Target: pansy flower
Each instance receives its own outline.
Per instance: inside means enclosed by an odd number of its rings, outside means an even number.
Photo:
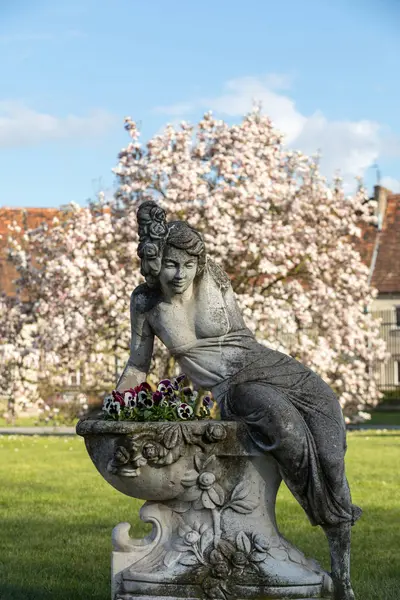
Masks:
[[[148,392],[152,392],[151,387],[147,382],[142,382],[142,383],[134,388],[134,392],[135,391],[137,395],[142,391]]]
[[[182,401],[180,396],[179,393],[174,393],[176,394],[166,396],[167,401],[170,406],[174,406],[175,407],[180,405]]]
[[[172,382],[168,379],[164,379],[159,382],[157,389],[157,391],[161,392],[164,395],[173,396],[174,394],[174,388]]]
[[[157,391],[152,394],[152,396],[153,402],[155,406],[162,405],[163,398],[164,398],[162,393],[159,391]]]
[[[141,390],[138,394],[137,403],[139,408],[143,408],[148,409],[153,407],[154,406],[154,402],[151,394],[144,390]]]
[[[189,387],[186,387],[182,389],[182,392],[186,398],[188,402],[189,402],[192,404],[196,401],[198,394],[198,392],[193,390]]]
[[[171,381],[174,390],[178,391],[181,389],[181,385],[184,380],[185,380],[186,376],[185,374],[180,374]]]
[[[110,394],[104,398],[103,403],[102,410],[106,412],[108,412],[108,410],[111,402],[112,403],[114,401],[113,396]],[[41,412],[44,412],[42,411],[44,410],[40,409]]]
[[[181,403],[177,408],[177,413],[180,418],[186,420],[190,418],[193,414],[193,410],[192,407],[185,403]]]
[[[214,405],[214,403],[211,397],[207,395],[205,396],[204,397],[202,403],[205,408],[210,410]]]
[[[130,387],[130,389],[124,391],[124,402],[126,407],[132,409],[136,408],[137,404],[137,395],[134,389]]]
[[[114,400],[114,399],[112,395],[113,394],[109,394],[104,398],[103,402],[103,406],[105,406]],[[39,401],[40,405],[44,404],[43,403],[43,401]]]
[[[121,407],[123,407],[125,406],[124,397],[123,393],[115,390],[113,391],[112,392],[112,396],[114,401],[119,403]]]
[[[150,393],[151,389],[151,385],[146,382],[142,382],[140,385],[140,389],[142,390],[149,391]]]
[[[104,400],[102,410],[104,410],[107,414],[112,415],[119,415],[121,410],[121,404],[120,402],[115,400],[112,394],[107,396]]]

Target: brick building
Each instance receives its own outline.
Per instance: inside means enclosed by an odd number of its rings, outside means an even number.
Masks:
[[[50,226],[55,216],[59,216],[61,210],[53,208],[9,208],[0,208],[0,293],[3,292],[11,296],[15,294],[15,290],[13,282],[17,277],[17,273],[11,264],[7,262],[7,240],[9,233],[8,226],[15,222],[21,229],[21,237],[26,230],[38,228],[44,221]]]
[[[381,334],[385,340],[391,357],[385,366],[381,366],[380,380],[382,389],[396,391],[400,396],[400,194],[394,194],[382,186],[375,186],[374,198],[377,202],[376,214],[378,218],[378,225],[365,227],[359,248],[363,260],[370,268],[370,284],[378,290],[378,296],[373,303],[372,310],[376,316],[382,319]]]

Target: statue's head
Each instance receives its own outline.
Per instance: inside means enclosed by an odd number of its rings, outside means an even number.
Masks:
[[[167,289],[176,294],[183,293],[202,272],[206,262],[206,255],[204,242],[202,236],[185,221],[166,222],[166,213],[160,206],[153,201],[146,201],[138,209],[137,216],[139,228],[139,238],[138,255],[141,260],[141,272],[149,286],[154,287],[159,284],[162,288]]]

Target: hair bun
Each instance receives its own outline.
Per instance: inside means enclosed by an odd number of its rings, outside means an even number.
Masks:
[[[139,237],[140,241],[149,241],[160,240],[166,238],[168,231],[166,220],[166,214],[163,208],[161,208],[155,201],[145,201],[139,208],[137,212],[137,217],[139,228]]]

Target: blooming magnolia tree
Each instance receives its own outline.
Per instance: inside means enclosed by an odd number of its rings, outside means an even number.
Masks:
[[[72,204],[62,220],[55,219],[51,227],[45,225],[21,237],[14,227],[10,241],[10,259],[19,271],[18,288],[19,295],[31,299],[31,311],[35,316],[35,339],[42,358],[38,377],[41,382],[47,382],[50,392],[61,391],[65,386],[66,379],[78,370],[82,372],[81,384],[83,391],[96,394],[102,393],[115,384],[115,356],[125,359],[129,341],[129,325],[127,311],[131,286],[137,284],[139,280],[132,257],[136,251],[135,243],[122,244],[128,237],[124,223],[114,218],[107,210],[93,203],[88,210]]]
[[[283,149],[281,136],[256,109],[239,124],[229,125],[206,114],[196,128],[183,123],[177,128],[170,126],[141,147],[137,125],[128,117],[125,124],[132,141],[119,153],[119,163],[115,170],[119,183],[117,194],[108,205],[93,203],[87,210],[73,205],[63,221],[25,236],[23,242],[12,242],[11,259],[20,271],[20,287],[33,299],[37,338],[45,358],[38,378],[60,386],[63,374],[79,368],[85,373],[82,382],[85,391],[99,393],[113,388],[116,370],[121,371],[127,357],[129,345],[129,299],[131,291],[141,280],[136,252],[138,240],[136,210],[143,200],[156,199],[166,209],[169,219],[185,219],[203,233],[209,254],[228,272],[248,325],[265,344],[288,352],[318,372],[336,390],[346,415],[355,416],[368,404],[374,404],[379,396],[372,366],[385,357],[385,351],[376,323],[367,312],[374,294],[368,285],[368,271],[350,240],[360,235],[360,223],[373,220],[373,203],[368,201],[362,188],[351,198],[345,196],[339,180],[331,186],[319,175],[317,160]],[[155,378],[166,376],[169,364],[166,354],[158,345],[152,370]]]
[[[39,354],[35,344],[35,324],[29,309],[16,298],[0,295],[0,397],[6,405],[8,417],[14,416],[19,404],[25,404],[39,400],[38,387]]]

